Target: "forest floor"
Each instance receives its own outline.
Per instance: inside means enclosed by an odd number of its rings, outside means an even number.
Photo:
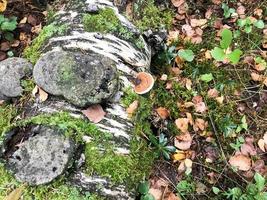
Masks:
[[[144,135],[157,135],[147,138],[158,153],[159,157],[155,164],[149,182],[150,188],[149,192],[157,199],[267,199],[266,182],[267,169],[266,165],[267,123],[267,79],[266,72],[267,28],[266,24],[267,16],[267,2],[246,0],[228,1],[215,0],[209,1],[171,0],[171,6],[175,8],[175,15],[171,29],[168,34],[168,41],[165,49],[152,59],[152,70],[157,76],[156,84],[150,93],[149,98],[139,97],[140,106],[137,110],[136,118],[139,128]],[[148,129],[144,124],[145,119],[153,125]],[[149,194],[142,196],[149,199]],[[172,146],[176,148],[174,154]]]
[[[155,199],[177,200],[184,199],[253,199],[258,200],[267,199],[267,165],[267,60],[267,1],[257,0],[236,0],[232,1],[212,0],[187,0],[155,1],[160,5],[158,9],[147,9],[142,16],[137,15],[141,10],[140,4],[147,4],[151,1],[128,1],[126,8],[126,14],[132,19],[136,20],[139,29],[145,29],[148,23],[156,26],[163,19],[153,18],[158,14],[163,14],[166,10],[172,14],[171,24],[166,23],[169,30],[166,44],[152,59],[151,71],[156,80],[153,89],[145,95],[128,94],[123,101],[135,124],[135,132],[143,137],[157,157],[148,180],[139,185],[140,198],[144,200]],[[15,56],[21,56],[24,49],[41,30],[49,13],[27,1],[12,1],[3,14],[7,17],[16,16],[16,27],[8,26],[6,37],[1,37],[0,44],[0,60]],[[0,119],[0,124],[11,123],[15,114],[11,112],[5,119]],[[64,187],[63,191],[70,192],[63,186],[58,187]],[[71,190],[75,196],[77,191]]]

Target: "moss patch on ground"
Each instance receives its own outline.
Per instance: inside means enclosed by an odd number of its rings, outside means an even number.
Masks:
[[[134,4],[134,14],[133,21],[136,26],[142,31],[149,30],[147,29],[151,29],[154,31],[158,30],[162,28],[170,29],[172,25],[173,16],[174,16],[173,12],[170,10],[164,9],[166,10],[161,10],[160,8],[155,5],[155,1],[153,0],[137,0]]]
[[[32,63],[35,64],[39,58],[41,54],[41,49],[47,40],[52,37],[56,35],[62,35],[67,31],[68,27],[68,26],[64,24],[62,25],[58,25],[54,23],[52,23],[44,27],[37,37],[33,40],[30,46],[26,47],[26,48],[23,53],[23,56],[27,59]]]

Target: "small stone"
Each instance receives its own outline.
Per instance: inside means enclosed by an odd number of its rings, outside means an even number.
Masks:
[[[79,107],[85,107],[93,104],[97,104],[110,99],[118,90],[118,76],[114,61],[99,54],[90,53],[90,55],[79,53],[61,51],[47,52],[34,66],[33,75],[36,84],[48,93],[57,96],[62,96],[73,104]]]
[[[20,84],[21,79],[28,75],[30,75],[32,70],[32,64],[30,63],[25,59],[15,57],[13,58],[9,58],[5,60],[0,62],[0,100],[6,100],[10,98],[17,97],[21,95],[23,91],[23,89],[21,86],[21,82]]]
[[[73,155],[74,151],[74,144],[71,140],[67,138],[58,130],[43,126],[34,126],[27,130],[28,131],[24,134],[32,136],[27,140],[18,145],[19,148],[7,159],[7,167],[14,173],[15,177],[18,181],[32,185],[36,185],[45,184],[50,182],[63,173],[68,166]]]

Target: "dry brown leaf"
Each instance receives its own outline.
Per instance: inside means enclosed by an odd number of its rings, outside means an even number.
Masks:
[[[247,156],[252,155],[250,156],[255,156],[257,153],[255,147],[254,148],[253,143],[246,143],[242,144],[240,149],[242,154]]]
[[[222,2],[222,0],[212,0],[212,4],[213,3],[217,5],[221,4]]]
[[[205,194],[203,193],[207,192],[208,189],[207,186],[200,182],[197,182],[196,185],[196,193],[199,194]]]
[[[4,100],[0,100],[0,106],[4,104],[5,101]]]
[[[203,113],[207,111],[207,108],[204,102],[199,102],[201,103],[198,103],[194,105],[195,107],[196,112],[201,113]]]
[[[173,193],[171,192],[168,197],[167,200],[183,200],[181,198],[177,196]]]
[[[263,139],[266,145],[267,143],[267,133],[265,133],[263,137]]]
[[[188,131],[188,127],[189,119],[187,118],[179,118],[175,120],[176,127],[183,133],[187,133]]]
[[[265,70],[266,68],[266,67],[265,63],[258,63],[260,64],[255,64],[254,67],[256,70],[260,72]]]
[[[160,118],[164,120],[168,118],[170,114],[168,110],[169,109],[167,109],[163,107],[160,107],[156,109],[157,114],[161,117]]]
[[[185,81],[185,86],[187,90],[191,90],[192,88],[192,81],[190,79],[186,78]]]
[[[172,155],[172,158],[174,162],[179,161],[186,159],[186,155],[185,152],[181,151],[177,151],[176,153]]]
[[[259,148],[264,152],[266,152],[265,147],[265,143],[263,139],[259,139],[258,144]]]
[[[186,169],[184,161],[182,161],[178,167],[178,172],[181,173],[185,171]]]
[[[130,104],[128,108],[127,107],[126,111],[130,117],[131,117],[138,107],[139,103],[136,99],[134,102]]]
[[[182,30],[187,36],[192,37],[195,33],[195,32],[190,25],[186,24],[185,23],[182,27]]]
[[[184,133],[184,134],[176,136],[174,142],[174,146],[181,150],[186,150],[190,149],[192,142],[192,136],[188,133]]]
[[[41,102],[43,102],[47,100],[48,98],[48,93],[47,93],[39,87],[38,90],[39,88],[39,98]]]
[[[1,0],[0,3],[0,12],[4,12],[6,10],[7,6],[7,0]]]
[[[205,14],[205,18],[207,19],[211,19],[212,13],[213,15],[213,10],[210,8],[209,7]]]
[[[191,19],[190,22],[191,26],[195,28],[196,27],[200,27],[204,26],[207,22],[207,19]]]
[[[195,121],[195,125],[202,131],[204,131],[206,127],[206,123],[203,119],[199,118],[198,117]]]
[[[25,16],[24,18],[20,20],[19,24],[25,24],[27,21],[27,17]]]
[[[209,89],[207,95],[209,98],[217,98],[219,94],[220,93],[216,90],[218,89],[212,88],[214,89]]]
[[[194,120],[193,119],[192,114],[187,112],[186,114],[188,121],[189,119],[189,124],[192,125],[194,124]]]
[[[98,123],[99,122],[103,119],[106,114],[103,109],[101,105],[97,104],[95,105],[93,105],[86,109],[87,110],[82,110],[82,112],[88,119],[94,123]]]
[[[156,200],[161,200],[161,198],[163,194],[163,192],[159,189],[154,188],[150,188],[149,191],[149,192],[155,199]]]
[[[247,156],[240,154],[241,155],[236,155],[231,157],[229,161],[230,165],[237,168],[237,169],[242,171],[246,171],[250,170],[251,166],[251,159]]]
[[[189,8],[188,4],[186,2],[184,3],[180,6],[178,8],[178,13],[182,15],[182,14],[186,14],[186,13]]]
[[[215,98],[216,100],[219,104],[223,104],[224,98],[224,96],[220,96],[220,97]]]
[[[252,72],[251,75],[252,80],[255,81],[262,81],[262,75],[260,75],[256,73]]]
[[[185,4],[185,0],[171,0],[172,3],[174,7],[180,7],[184,2]]]
[[[186,169],[187,168],[192,168],[193,163],[191,159],[186,158],[184,161]]]
[[[21,185],[21,186],[12,191],[11,193],[4,198],[4,200],[19,200],[21,198],[23,191],[25,187],[25,185]]]
[[[246,10],[247,9],[243,6],[242,5],[238,6],[238,7],[236,11],[238,15],[244,15]]]

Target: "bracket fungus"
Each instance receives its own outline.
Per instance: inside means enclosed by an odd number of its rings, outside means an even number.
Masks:
[[[135,84],[134,91],[138,94],[144,94],[148,92],[153,88],[154,84],[154,81],[155,83],[153,76],[149,73],[145,72],[141,72],[139,73],[138,73],[135,80]]]

